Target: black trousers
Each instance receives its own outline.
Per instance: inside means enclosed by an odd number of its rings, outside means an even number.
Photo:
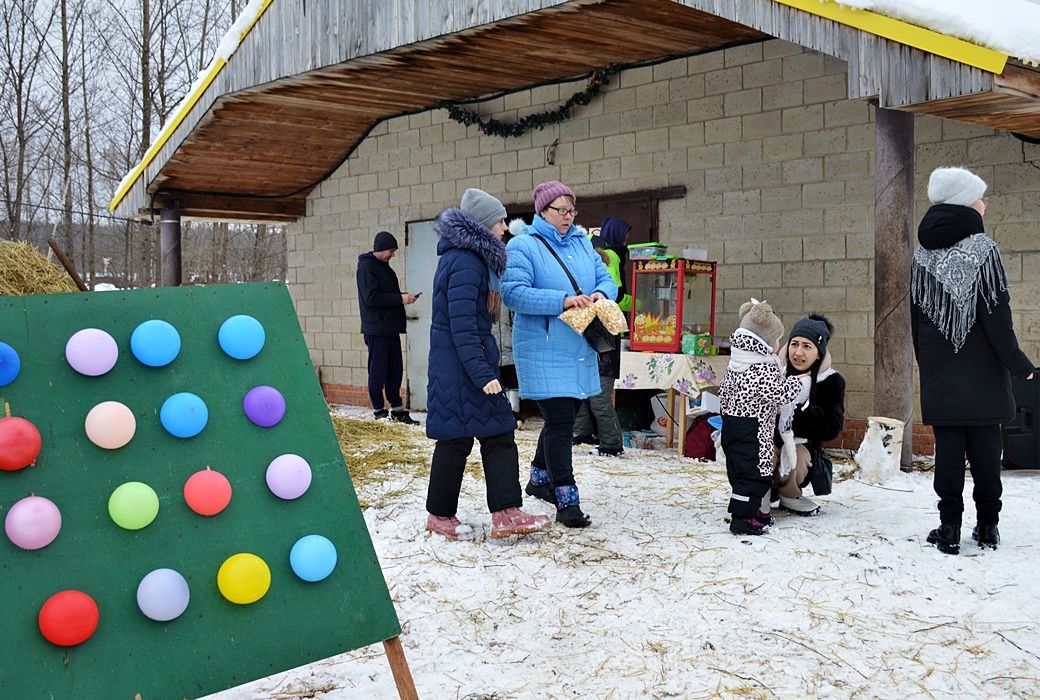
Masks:
[[[384,390],[391,409],[402,407],[400,392],[403,374],[403,363],[400,336],[396,334],[384,336],[364,335],[365,343],[368,349],[368,389],[372,405],[375,410],[382,410],[384,406]]]
[[[578,408],[582,403],[580,399],[569,397],[542,399],[537,402],[543,416],[544,424],[539,436],[536,452],[532,463],[535,467],[549,470],[553,487],[575,485],[572,463],[573,432]]]
[[[479,442],[487,492],[488,511],[493,513],[504,509],[522,506],[522,494],[519,479],[518,453],[513,431],[499,435],[477,439]],[[456,515],[466,461],[472,449],[474,437],[463,437],[454,439],[437,441],[432,459],[426,507],[428,512],[436,516],[449,517]]]
[[[761,475],[759,464],[758,418],[724,415],[721,436],[721,446],[725,454],[727,474],[732,489],[727,512],[739,517],[751,517],[757,514],[761,507],[762,500],[771,489],[773,474]]]
[[[1002,441],[999,425],[981,426],[932,426],[935,437],[935,467],[933,485],[939,500],[940,521],[959,526],[962,520],[965,473],[965,458],[968,462],[973,480],[973,498],[976,507],[977,523],[985,525],[998,523],[1002,503],[1001,462]]]

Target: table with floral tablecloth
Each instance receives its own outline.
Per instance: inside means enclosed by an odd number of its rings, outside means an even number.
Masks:
[[[692,355],[666,353],[621,351],[620,377],[615,382],[615,390],[644,389],[656,389],[665,390],[669,393],[668,403],[670,415],[675,415],[675,400],[678,393],[695,399],[705,387],[719,385],[729,360],[729,356]],[[686,421],[686,411],[679,411],[679,422],[680,436],[685,435]],[[667,443],[670,448],[673,444],[673,423],[669,421],[667,432]],[[678,451],[682,457],[684,438],[680,437]]]

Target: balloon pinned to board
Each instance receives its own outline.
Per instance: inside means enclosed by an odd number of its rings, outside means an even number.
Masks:
[[[5,518],[5,532],[12,543],[24,550],[37,550],[45,547],[54,541],[60,532],[62,521],[60,510],[50,499],[38,496],[29,496],[19,500],[11,506]]]
[[[16,471],[34,464],[42,448],[42,438],[40,432],[32,422],[24,418],[16,416],[8,416],[0,419],[0,470],[7,471]]]
[[[208,516],[217,515],[227,507],[232,497],[232,487],[227,477],[217,471],[208,468],[197,472],[186,480],[183,490],[185,500],[189,508],[199,515]]]
[[[275,458],[268,466],[265,477],[268,487],[274,495],[284,500],[293,500],[303,495],[308,489],[312,480],[312,471],[308,461],[296,454],[284,454]]]
[[[95,328],[87,328],[74,333],[67,342],[65,350],[66,359],[71,367],[77,372],[86,376],[101,376],[110,371],[115,365],[118,359],[118,346],[112,336],[103,330]]]
[[[238,360],[248,360],[259,354],[265,344],[266,336],[264,327],[257,319],[248,315],[237,315],[229,318],[222,323],[218,332],[218,341],[221,348],[227,355]]]
[[[160,410],[160,421],[163,427],[172,435],[179,438],[190,438],[199,434],[205,427],[208,421],[208,409],[204,401],[197,395],[187,392],[182,392],[173,395],[166,399]]]
[[[12,383],[19,375],[21,366],[20,357],[16,350],[11,346],[4,342],[0,342],[0,387],[6,386]]]
[[[255,424],[261,427],[272,427],[280,422],[285,415],[286,405],[284,398],[278,390],[270,386],[257,386],[250,390],[243,399],[243,409],[248,419]]]
[[[130,442],[136,433],[136,419],[132,411],[126,405],[116,401],[105,401],[94,406],[88,413],[85,420],[85,431],[88,438],[92,443],[104,449],[112,450],[121,448]]]
[[[217,580],[218,588],[222,596],[230,602],[242,605],[254,603],[262,598],[269,589],[271,581],[270,569],[263,559],[253,553],[237,553],[224,561],[218,571]]]
[[[99,624],[99,610],[95,601],[86,593],[76,590],[65,590],[51,596],[41,607],[38,617],[39,628],[45,639],[53,644],[66,647],[79,645],[91,637]]]
[[[170,621],[180,616],[187,608],[190,601],[190,591],[186,579],[177,571],[167,568],[160,568],[152,571],[142,578],[137,589],[136,597],[138,606],[142,613],[150,619],[161,622]]]
[[[115,489],[109,498],[108,507],[110,516],[117,525],[128,530],[139,530],[153,522],[158,513],[159,507],[159,501],[156,492],[147,484],[140,482],[126,482]]]
[[[306,535],[295,542],[290,553],[290,564],[293,571],[298,577],[307,582],[316,582],[327,578],[335,568],[337,561],[337,554],[335,546],[328,538],[320,535]]]
[[[152,319],[139,324],[132,333],[130,342],[132,354],[143,364],[150,367],[161,367],[170,364],[179,354],[181,347],[181,338],[175,327],[166,321],[158,319]]]

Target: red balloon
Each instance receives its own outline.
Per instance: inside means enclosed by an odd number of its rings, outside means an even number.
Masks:
[[[87,594],[76,590],[66,590],[55,594],[45,602],[40,611],[38,622],[42,635],[50,642],[59,646],[73,646],[83,643],[95,632],[99,621],[99,609],[94,600]]]
[[[13,471],[19,470],[34,463],[41,449],[42,441],[40,433],[33,423],[21,417],[9,416],[0,419],[0,470]]]
[[[209,516],[216,515],[226,508],[232,498],[232,490],[231,485],[227,478],[219,472],[208,469],[193,474],[186,482],[184,488],[184,497],[189,508],[200,515]]]

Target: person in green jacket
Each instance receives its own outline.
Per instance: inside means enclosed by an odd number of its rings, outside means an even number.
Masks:
[[[620,376],[620,337],[616,337],[613,350],[599,354],[599,370],[601,393],[586,400],[579,409],[575,425],[574,444],[598,444],[599,455],[618,456],[624,452],[620,425],[611,400],[615,381]],[[628,315],[632,301],[625,284],[624,273],[627,256],[626,240],[632,227],[627,221],[612,215],[605,218],[596,236],[596,229],[592,230],[591,240],[594,248],[599,253],[618,288],[617,304]]]

